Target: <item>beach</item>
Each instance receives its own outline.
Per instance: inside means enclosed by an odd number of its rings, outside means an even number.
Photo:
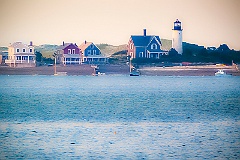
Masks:
[[[143,66],[139,67],[139,72],[140,70],[141,75],[154,76],[214,76],[215,72],[216,72],[220,69],[223,69],[227,74],[235,76],[240,76],[240,71],[236,69],[237,68],[233,66],[215,65],[203,65],[201,66],[184,66],[162,67],[149,67]],[[18,68],[14,68],[6,66],[0,66],[0,75],[53,75],[54,73],[54,66],[42,66],[38,67]],[[57,65],[56,70],[61,73],[65,71],[67,75],[92,75],[94,72],[94,68],[93,66],[84,64],[85,65],[73,65],[65,66]],[[98,65],[98,71],[102,73],[104,73],[108,75],[115,74],[129,74],[129,66],[125,65],[116,65],[106,64],[104,65]]]

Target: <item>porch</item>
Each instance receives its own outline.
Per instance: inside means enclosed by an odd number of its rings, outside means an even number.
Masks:
[[[65,65],[72,64],[81,64],[81,58],[69,58],[63,57],[63,61],[61,62]]]
[[[106,63],[107,62],[107,58],[105,57],[84,57],[83,59],[83,63],[90,63],[88,64],[97,63]]]
[[[8,59],[5,60],[5,63],[11,67],[34,67],[35,65],[35,54],[34,56],[32,55],[15,55],[13,56],[8,56]]]
[[[149,58],[158,59],[162,56],[164,55],[168,55],[168,52],[147,52],[147,57],[145,58]]]

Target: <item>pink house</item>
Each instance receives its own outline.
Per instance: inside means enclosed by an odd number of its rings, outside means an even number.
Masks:
[[[57,62],[65,65],[74,64],[80,64],[81,62],[81,57],[80,50],[76,44],[77,43],[66,43],[62,42],[64,43],[58,48],[57,53]]]

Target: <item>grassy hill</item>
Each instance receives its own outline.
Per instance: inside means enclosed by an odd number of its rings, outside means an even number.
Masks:
[[[35,51],[38,51],[42,53],[43,57],[49,58],[52,57],[53,53],[56,51],[59,46],[58,45],[44,44],[45,45],[36,46],[34,47]]]
[[[172,47],[172,41],[167,39],[161,39],[162,45],[161,49],[163,50],[167,50],[167,51],[171,49]]]
[[[8,47],[0,47],[0,52],[4,51],[8,51]]]
[[[117,46],[115,46],[108,44],[97,44],[98,47],[105,56],[109,57],[113,54],[120,51],[125,50],[127,50],[127,45],[125,44]]]

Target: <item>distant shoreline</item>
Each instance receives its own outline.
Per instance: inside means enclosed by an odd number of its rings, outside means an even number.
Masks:
[[[223,69],[226,73],[235,76],[240,76],[240,72],[233,66],[225,66],[207,65],[204,65],[200,66],[182,66],[164,67],[147,67],[140,69],[140,71],[143,75],[162,76],[215,76],[215,71],[216,73],[219,69]]]
[[[141,75],[154,76],[214,76],[215,72],[219,69],[223,69],[226,73],[235,76],[240,76],[240,71],[239,71],[233,66],[222,66],[210,65],[207,65],[203,66],[185,66],[163,67],[140,67],[139,71],[140,71]],[[54,68],[52,65],[51,67],[45,66],[26,68],[13,68],[6,66],[0,66],[0,75],[53,75],[54,73]],[[69,75],[92,75],[94,72],[94,68],[89,65],[78,65],[62,66],[58,65],[57,68],[57,72],[66,72],[68,76]],[[104,73],[107,75],[118,74],[128,75],[129,73],[129,66],[125,65],[112,65],[108,64],[106,65],[99,65],[99,72]]]

